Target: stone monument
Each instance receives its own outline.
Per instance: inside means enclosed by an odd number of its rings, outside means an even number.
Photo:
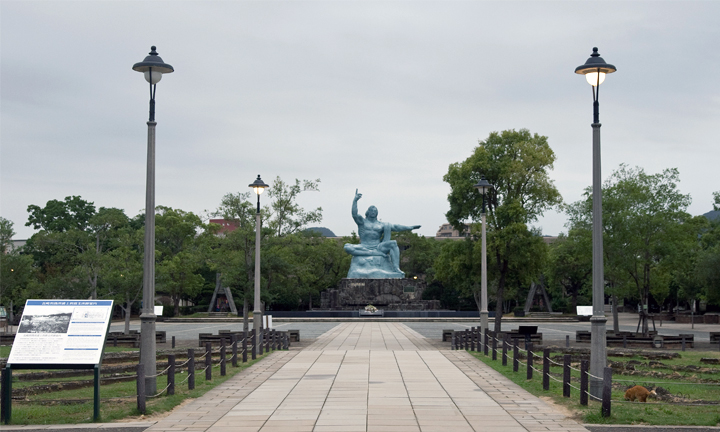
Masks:
[[[371,205],[366,212],[364,217],[358,214],[357,201],[363,196],[356,191],[352,206],[352,216],[358,226],[358,235],[360,239],[360,244],[344,244],[344,251],[353,256],[347,278],[352,279],[401,279],[406,275],[399,269],[400,259],[400,253],[396,241],[391,240],[391,232],[407,231],[420,228],[421,225],[407,226],[382,222],[377,219],[378,211],[376,207]]]

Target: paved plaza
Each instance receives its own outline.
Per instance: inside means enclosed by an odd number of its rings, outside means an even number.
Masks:
[[[182,407],[149,428],[147,432],[176,431],[241,432],[337,432],[484,431],[488,430],[514,432],[529,431],[584,431],[582,426],[558,413],[549,406],[463,351],[450,351],[401,323],[338,323],[302,351],[278,351],[196,400]]]

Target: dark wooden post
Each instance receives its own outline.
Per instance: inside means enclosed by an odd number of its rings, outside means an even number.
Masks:
[[[266,342],[265,351],[269,353],[270,351],[271,338],[270,329],[266,329],[265,332],[265,338]]]
[[[192,391],[195,387],[195,358],[194,349],[188,349],[188,389]]]
[[[685,336],[682,336],[681,339],[681,350],[684,352],[686,349],[686,343]]]
[[[508,338],[507,333],[506,333],[503,339],[502,346],[502,364],[503,366],[507,366],[507,360]]]
[[[518,356],[519,358],[519,351],[518,342],[516,339],[513,344],[513,372],[518,372],[519,368],[519,361]]]
[[[167,393],[169,396],[175,394],[175,376],[176,362],[176,358],[174,354],[168,354],[168,364],[169,364],[167,380],[168,386]]]
[[[550,360],[549,355],[550,357],[550,349],[546,347],[543,351],[543,390],[549,390],[549,386]]]
[[[580,370],[581,368],[580,395],[580,404],[586,406],[588,405],[588,378],[589,360],[581,360],[581,365]]]
[[[254,328],[251,332],[251,349],[252,347],[251,356],[252,360],[255,360],[257,357],[258,349],[257,342],[256,331]]]
[[[602,417],[609,417],[611,414],[611,396],[612,374],[612,368],[606,367],[604,370],[603,378],[602,401]]]
[[[567,334],[565,339],[566,345],[565,343],[566,347],[569,347],[570,345],[570,336],[568,335]]]
[[[176,346],[176,337],[174,336],[172,336],[171,339],[172,346],[170,346],[174,349]]]
[[[260,327],[257,331],[256,335],[259,340],[257,343],[257,354],[261,356],[262,354],[263,356],[264,336],[264,331],[262,327]]]
[[[0,421],[6,424],[10,424],[10,419],[7,412],[9,404],[10,406],[11,391],[8,384],[8,376],[10,375],[6,369],[7,368],[0,368],[0,379],[2,390],[0,393]]]
[[[489,330],[487,327],[484,331],[484,338],[483,351],[485,356],[489,355],[488,354],[489,348],[488,344],[489,340]]]
[[[117,347],[117,335],[113,335],[113,347]]]
[[[288,350],[289,348],[289,333],[287,330],[285,333],[284,331],[283,342],[283,348],[284,350]]]
[[[624,334],[623,337],[623,348],[627,348],[627,335]]]
[[[223,344],[220,349],[220,375],[225,377],[226,373],[226,346]]]
[[[492,360],[497,360],[497,337],[498,333],[497,332],[493,332],[492,345]]]
[[[206,342],[205,365],[206,366],[205,371],[205,377],[206,381],[208,381],[212,380],[212,346],[210,342]]]
[[[563,396],[568,398],[571,396],[570,385],[571,372],[570,368],[571,356],[572,355],[566,354],[563,357]]]
[[[145,414],[146,411],[145,378],[144,368],[142,364],[138,364],[136,368],[137,380],[136,389],[137,387],[137,409],[141,414]]]
[[[245,331],[243,336],[242,345],[242,362],[245,363],[247,362],[248,346],[248,342],[247,344],[248,338],[248,334],[250,334],[246,331]]]
[[[237,334],[233,334],[232,337],[232,364],[233,368],[238,366],[238,362],[237,339]]]
[[[454,330],[451,337],[451,350],[456,350],[456,342],[457,344],[456,337],[456,333]]]
[[[533,376],[533,368],[532,370],[533,362],[533,357],[532,350],[533,344],[531,343],[527,345],[527,380],[531,380]]]
[[[475,327],[471,327],[470,332],[470,351],[475,351],[475,337],[474,339],[475,333]]]

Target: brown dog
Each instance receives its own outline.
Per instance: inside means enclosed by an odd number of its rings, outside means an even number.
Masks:
[[[637,385],[625,391],[625,400],[632,401],[637,400],[641,402],[646,402],[648,396],[657,397],[655,390],[649,391],[644,387],[639,385]]]

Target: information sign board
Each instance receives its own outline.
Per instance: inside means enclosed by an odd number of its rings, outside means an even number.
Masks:
[[[51,364],[96,365],[100,363],[106,336],[109,326],[113,304],[113,300],[27,300],[8,361],[9,364]]]
[[[593,306],[577,306],[577,315],[582,316],[592,316],[593,314]]]

